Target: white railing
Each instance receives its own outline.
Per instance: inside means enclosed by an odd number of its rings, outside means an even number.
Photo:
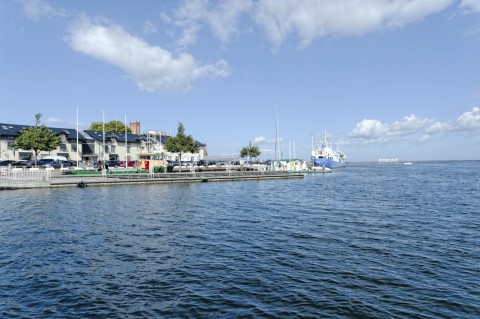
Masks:
[[[0,170],[0,180],[4,180],[33,181],[48,181],[51,179],[52,171],[50,170],[41,170],[38,168],[28,168],[30,169],[22,168],[14,168],[2,167]]]

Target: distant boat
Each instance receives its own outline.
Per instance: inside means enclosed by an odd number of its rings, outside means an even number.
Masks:
[[[327,134],[325,130],[324,136],[324,140],[321,147],[316,149],[312,150],[312,168],[315,169],[327,168],[330,169],[341,168],[346,165],[346,155],[339,150],[333,150],[329,145],[327,138]]]
[[[414,164],[410,161],[406,161],[408,162],[404,162],[404,165],[410,165]]]

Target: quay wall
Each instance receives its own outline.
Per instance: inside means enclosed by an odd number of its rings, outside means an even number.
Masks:
[[[48,182],[44,181],[40,182],[36,181],[0,180],[0,190],[6,190],[36,188],[84,187],[103,186],[130,185],[154,184],[190,183],[213,182],[242,181],[276,180],[281,179],[299,179],[305,176],[302,174],[294,174],[287,172],[277,172],[273,171],[267,172],[264,171],[260,172],[247,171],[243,172],[232,172],[228,173],[224,172],[192,173],[160,173],[150,174],[146,173],[140,174],[128,174],[108,175],[104,176],[98,175],[54,175]]]

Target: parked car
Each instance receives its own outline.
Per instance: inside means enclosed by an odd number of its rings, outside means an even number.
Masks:
[[[43,166],[47,164],[51,163],[55,160],[53,159],[41,159],[37,161],[36,165],[39,166]]]
[[[7,166],[11,165],[14,166],[14,163],[17,161],[11,160],[3,160],[1,161],[0,162],[0,166]]]
[[[182,166],[187,167],[189,167],[196,166],[196,162],[194,161],[182,161],[181,164],[182,162]]]
[[[117,160],[108,160],[110,161],[105,161],[105,165],[109,167],[117,167],[121,166],[121,164],[122,162]],[[125,167],[125,162],[123,162],[123,167],[124,165]]]
[[[37,166],[44,167],[49,167],[58,168],[65,167],[69,167],[71,166],[71,162],[70,161],[66,161],[53,159],[42,159],[37,162]]]
[[[12,166],[19,167],[31,168],[33,166],[34,162],[30,160],[18,160],[20,161],[16,161]]]

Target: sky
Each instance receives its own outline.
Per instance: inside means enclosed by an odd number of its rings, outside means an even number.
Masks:
[[[396,158],[400,160],[480,160],[480,0],[226,0],[144,1],[122,0],[87,1],[0,0],[0,123],[34,125],[36,113],[42,113],[42,124],[56,127],[88,129],[90,123],[103,120],[140,121],[142,133],[152,130],[176,134],[178,123],[183,123],[185,132],[206,145],[210,156],[237,156],[242,148],[250,144],[260,147],[262,158],[274,158],[275,138],[282,157],[309,158],[312,146],[317,147],[326,131],[329,142],[346,153],[348,161],[375,161],[381,158]]]

